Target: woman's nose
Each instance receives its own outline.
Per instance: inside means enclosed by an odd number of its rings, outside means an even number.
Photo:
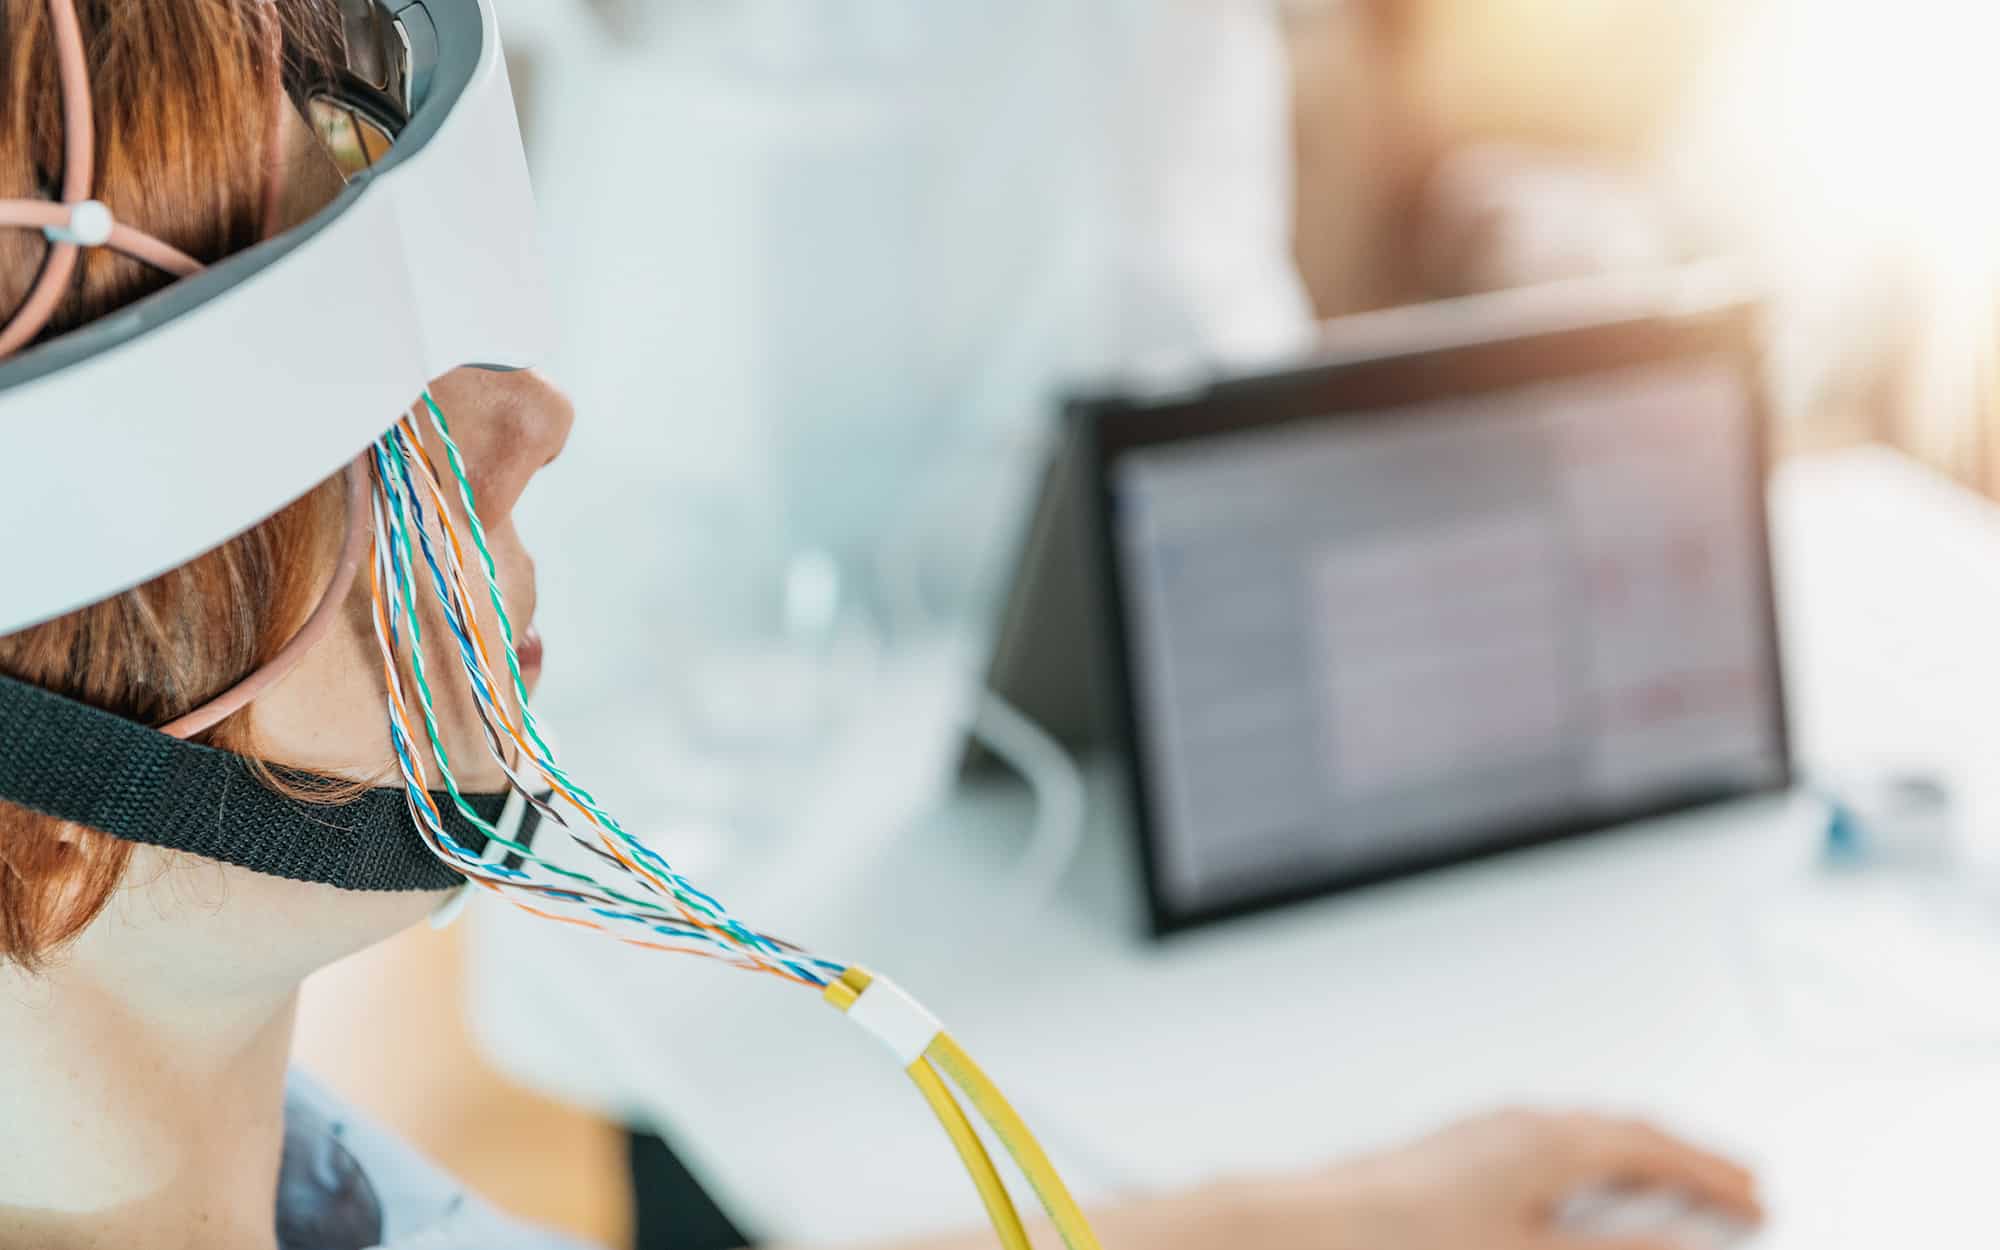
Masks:
[[[522,453],[534,455],[530,475],[556,460],[566,445],[575,420],[574,408],[566,393],[537,370],[530,369],[496,375],[501,385],[511,390],[523,415],[521,437]]]
[[[505,372],[461,368],[435,382],[431,391],[461,450],[483,521],[497,525],[511,511],[532,476],[561,453],[574,421],[574,409],[566,395],[543,375],[533,370]]]

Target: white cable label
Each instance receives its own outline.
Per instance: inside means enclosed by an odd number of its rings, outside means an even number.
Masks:
[[[900,1066],[906,1069],[919,1060],[932,1042],[943,1030],[940,1022],[914,998],[886,978],[876,975],[845,1014],[881,1042],[895,1055]]]

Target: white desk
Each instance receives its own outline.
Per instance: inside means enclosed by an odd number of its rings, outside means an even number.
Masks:
[[[1154,946],[1141,942],[1115,802],[1107,802],[1063,894],[1038,918],[1006,914],[999,889],[1030,813],[1024,796],[1000,785],[971,794],[880,852],[863,877],[802,917],[751,919],[895,975],[943,1016],[1018,1099],[1080,1190],[1097,1195],[1267,1167],[1309,1165],[1489,1106],[1526,1101],[1641,1111],[1741,1152],[1763,1169],[1778,1213],[1770,1250],[1968,1246],[1990,1219],[1989,1174],[2000,1127],[2000,1030],[1989,1047],[1813,1035],[1779,1003],[1759,934],[1773,912],[1838,888],[1813,870],[1818,830],[1810,804],[1777,800],[1676,819],[1286,910]],[[488,1044],[513,1072],[558,1094],[661,1123],[739,1220],[770,1237],[837,1240],[977,1222],[976,1199],[920,1101],[872,1045],[807,994],[490,913],[479,916],[478,1017]],[[1960,773],[1960,802],[1976,823],[1999,808],[1976,770],[2000,756],[2000,513],[1883,451],[1818,458],[1785,470],[1774,499],[1797,746],[1808,767],[1911,761]]]

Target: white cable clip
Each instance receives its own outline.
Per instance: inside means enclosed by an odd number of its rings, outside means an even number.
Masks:
[[[908,1068],[922,1058],[934,1039],[944,1031],[941,1023],[913,997],[886,978],[874,974],[869,985],[848,1009],[846,1015],[888,1048],[903,1068]]]
[[[455,922],[464,911],[471,897],[472,885],[469,880],[460,883],[435,906],[427,920],[433,930],[442,931]],[[499,818],[494,827],[498,837],[517,842],[525,816],[526,802],[519,790],[510,790]],[[495,863],[505,859],[509,851],[499,840],[490,840],[480,858],[482,863]]]
[[[436,906],[428,916],[429,927],[437,931],[445,930],[461,916],[470,899],[471,887],[469,882],[454,887]]]
[[[94,198],[68,204],[69,220],[66,226],[51,225],[42,227],[45,237],[52,242],[73,244],[85,247],[100,247],[106,244],[112,235],[115,223],[108,206]]]

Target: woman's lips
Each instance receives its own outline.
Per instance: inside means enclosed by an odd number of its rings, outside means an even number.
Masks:
[[[515,640],[516,657],[524,677],[539,672],[543,664],[544,652],[543,640],[536,627],[529,624]]]

